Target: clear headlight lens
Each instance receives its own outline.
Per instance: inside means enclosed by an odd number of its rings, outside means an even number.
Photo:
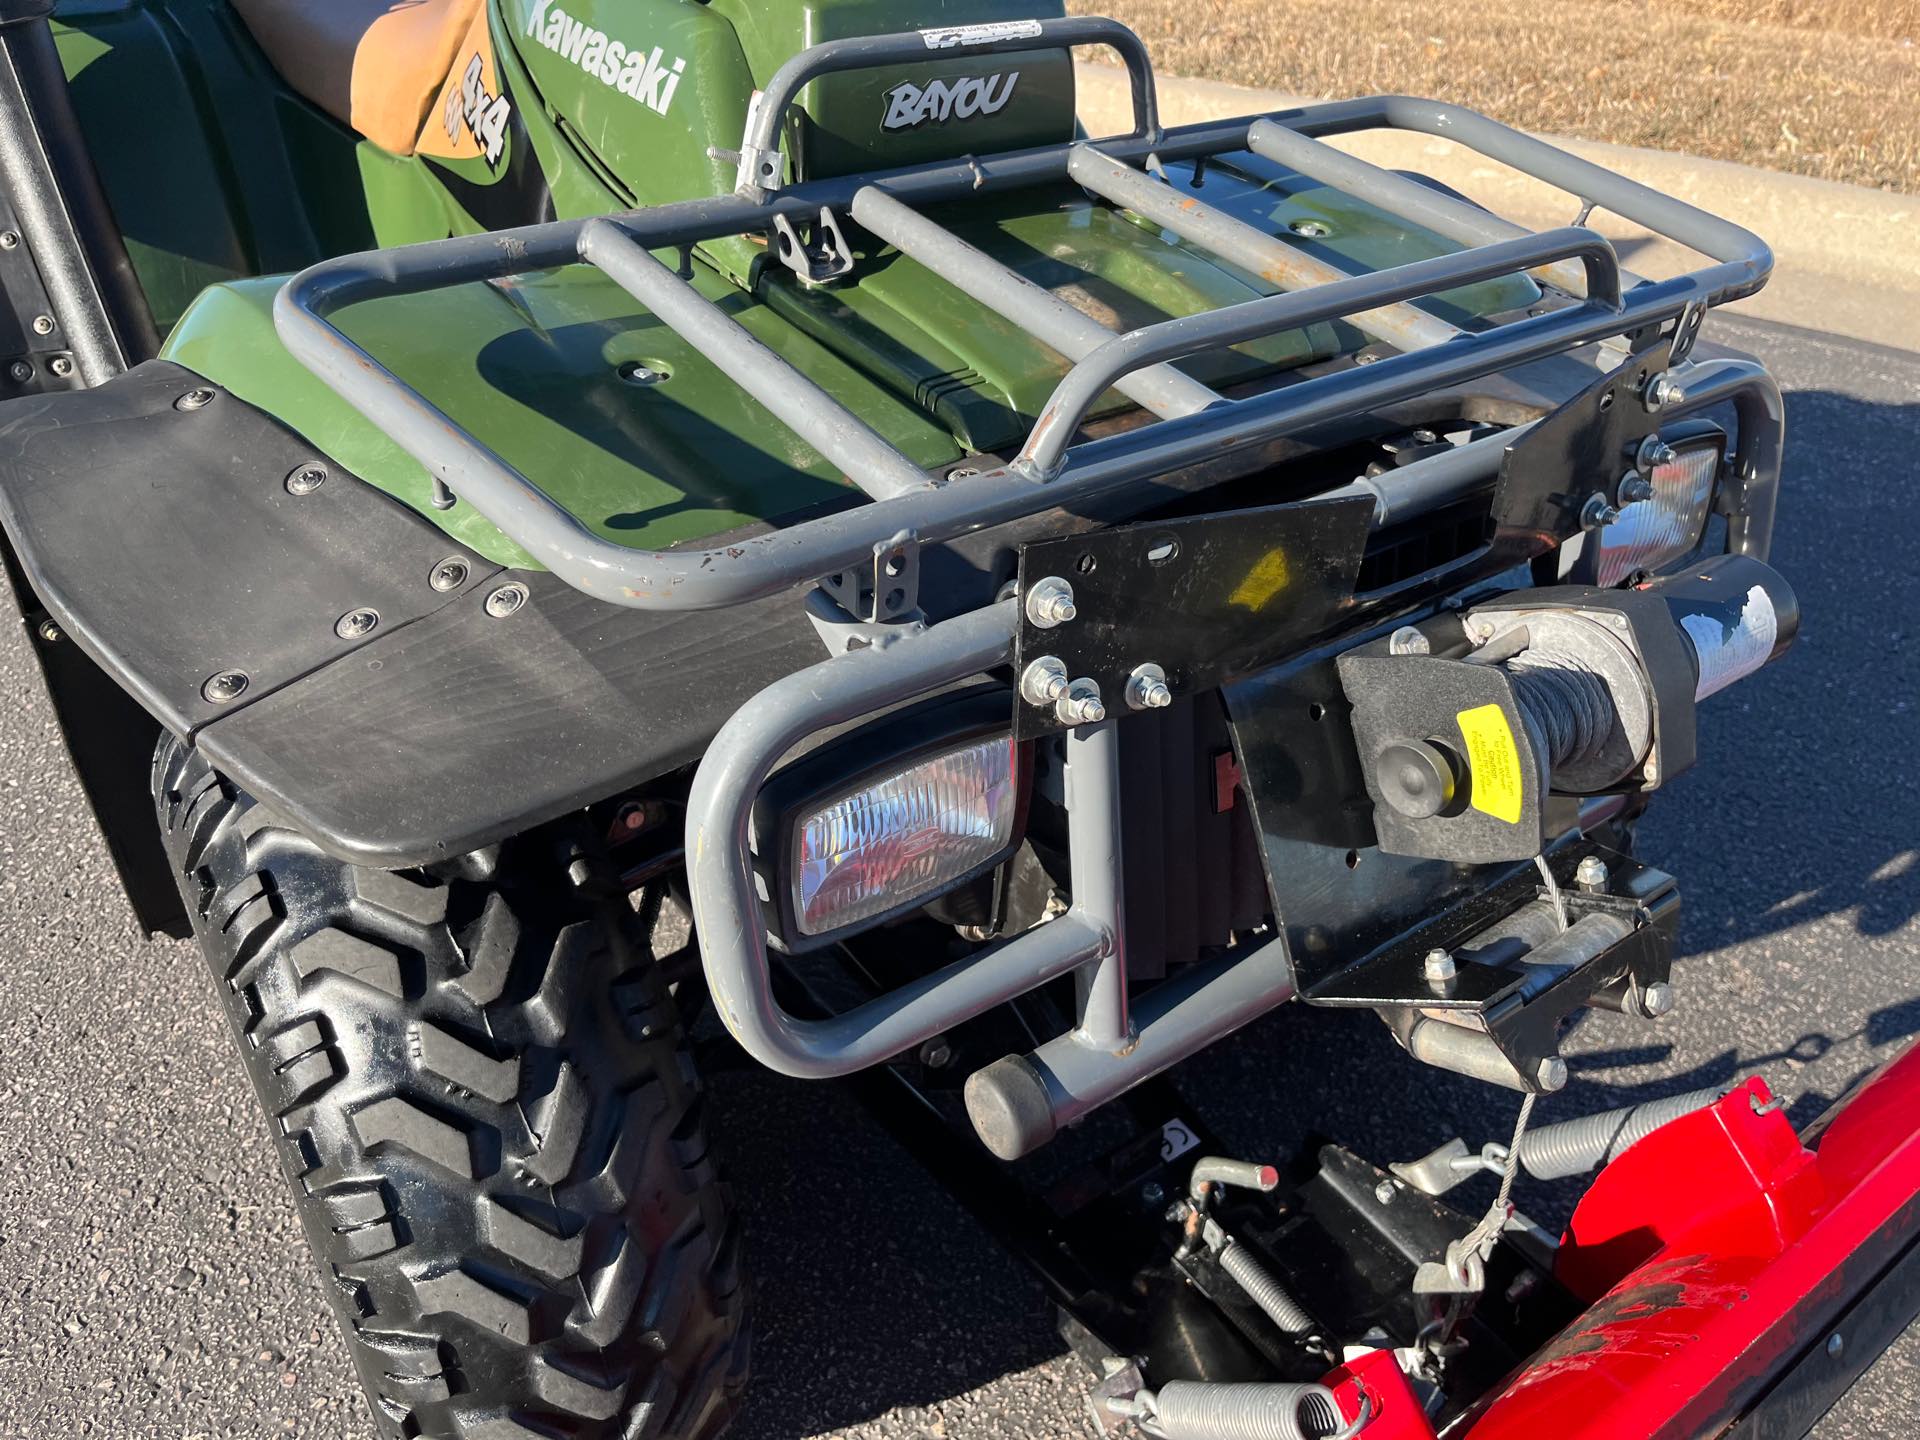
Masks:
[[[1721,452],[1716,444],[1682,449],[1672,461],[1656,467],[1652,475],[1653,497],[1623,507],[1619,519],[1588,538],[1587,543],[1596,546],[1594,582],[1603,587],[1616,585],[1637,571],[1652,571],[1689,553],[1700,539],[1708,514]]]
[[[1010,734],[972,742],[926,759],[802,815],[795,828],[792,886],[794,917],[801,934],[820,935],[873,918],[956,885],[1001,856],[1011,846],[1018,808],[1016,745]]]

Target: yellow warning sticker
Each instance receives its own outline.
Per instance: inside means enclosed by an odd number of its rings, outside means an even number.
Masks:
[[[1523,811],[1524,779],[1515,739],[1509,721],[1498,704],[1488,704],[1458,713],[1456,719],[1467,751],[1471,775],[1470,804],[1475,809],[1510,824],[1519,824]]]

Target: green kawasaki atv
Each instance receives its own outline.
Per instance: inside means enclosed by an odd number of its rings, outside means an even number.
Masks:
[[[1438,1197],[1475,1169],[1590,1168],[1673,1112],[1624,1115],[1607,1135],[1525,1134],[1531,1102],[1567,1083],[1558,1039],[1584,1008],[1667,1010],[1676,882],[1631,853],[1636,816],[1694,757],[1696,703],[1781,654],[1798,628],[1793,593],[1766,564],[1780,464],[1780,394],[1757,363],[1694,348],[1707,307],[1760,288],[1772,259],[1754,235],[1464,110],[1393,96],[1164,130],[1147,56],[1124,26],[1006,0],[0,0],[0,503],[9,573],[84,784],[144,927],[199,938],[383,1437],[695,1439],[721,1430],[747,1379],[747,1286],[685,1036],[707,1008],[747,1056],[794,1078],[845,1077],[1035,1264],[1098,1372],[1096,1419],[1173,1438],[1491,1429],[1547,1340],[1607,1288],[1502,1207],[1477,1226]],[[1381,1170],[1333,1144],[1286,1167],[1225,1161],[1164,1072],[1264,1012],[1289,1001],[1376,1010],[1411,1057],[1529,1097],[1517,1142]],[[1698,250],[1701,269],[1643,281],[1588,227],[1528,233],[1430,181],[1355,161],[1323,138],[1385,126],[1447,137]],[[1076,125],[1074,50],[1109,49],[1132,73],[1133,132],[1091,140]],[[685,947],[655,946],[668,901],[692,917]]]

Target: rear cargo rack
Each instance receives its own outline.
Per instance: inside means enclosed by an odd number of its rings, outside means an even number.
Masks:
[[[749,114],[738,193],[604,218],[559,222],[339,259],[307,269],[279,293],[275,322],[291,353],[427,468],[441,505],[465,501],[576,589],[617,605],[674,611],[739,605],[815,582],[838,602],[847,648],[760,691],[718,730],[687,795],[687,880],[709,988],[725,1026],[754,1058],[790,1076],[829,1077],[875,1065],[1069,972],[1078,978],[1074,1029],[973,1073],[966,1085],[969,1113],[987,1146],[1006,1159],[1296,994],[1286,932],[1218,955],[1130,996],[1122,872],[1120,719],[1090,706],[1063,724],[1072,908],[1033,928],[824,1019],[796,1018],[776,1000],[751,837],[755,800],[785,754],[811,737],[1016,660],[1031,599],[1052,581],[1023,573],[1014,596],[925,627],[911,597],[918,547],[1086,501],[1253,446],[1618,336],[1634,347],[1645,409],[1668,417],[1725,403],[1738,408],[1739,438],[1727,479],[1728,548],[1765,558],[1784,434],[1779,390],[1760,365],[1718,358],[1685,366],[1683,388],[1654,373],[1686,358],[1708,307],[1757,292],[1772,266],[1769,249],[1750,232],[1476,114],[1432,101],[1383,96],[1166,131],[1159,129],[1152,74],[1137,36],[1109,19],[1067,19],[907,33],[818,46],[783,66]],[[718,547],[646,552],[604,540],[332,325],[327,317],[350,304],[579,263],[597,266],[841,470],[870,502]],[[684,279],[694,245],[732,235],[835,237],[843,214],[1073,362],[1014,459],[950,478],[923,470],[705,299]],[[1133,75],[1133,134],[787,186],[778,142],[789,103],[818,75],[960,50],[982,53],[1091,46],[1117,49]],[[927,217],[922,206],[1069,181],[1276,285],[1281,293],[1117,335]],[[1465,245],[1461,251],[1354,278],[1156,178],[1166,165],[1248,150]],[[1442,136],[1571,193],[1585,215],[1600,206],[1704,254],[1711,263],[1681,277],[1625,287],[1613,247],[1582,224],[1533,234],[1451,196],[1344,155],[1323,138],[1384,127]],[[1520,436],[1559,438],[1550,418],[1452,447],[1317,498],[1381,527],[1433,511],[1488,483]],[[1343,367],[1244,398],[1228,398],[1171,366],[1185,356],[1340,317],[1375,341]],[[1569,296],[1516,319],[1465,330],[1409,303],[1462,285],[1527,271]],[[1115,387],[1159,420],[1075,444],[1092,406]],[[831,270],[834,256],[818,249],[792,261]],[[1553,485],[1572,461],[1534,466]],[[655,256],[680,252],[679,272]]]
[[[1755,293],[1771,271],[1771,251],[1751,232],[1470,111],[1432,101],[1382,96],[1161,131],[1151,69],[1138,36],[1112,19],[1074,18],[877,36],[818,45],[784,65],[750,111],[738,193],[601,218],[562,221],[327,260],[296,276],[276,298],[276,325],[290,352],[427,469],[442,509],[463,500],[569,584],[606,602],[646,609],[707,609],[736,605],[865,566],[903,534],[922,545],[1111,492],[1144,478],[1584,345],[1681,320],[1689,342],[1703,308]],[[602,538],[334,326],[328,317],[353,304],[581,262],[600,268],[832,462],[873,502],[717,548],[635,549]],[[1015,460],[948,483],[916,465],[649,253],[816,222],[823,211],[846,214],[1074,362]],[[788,104],[819,75],[961,51],[980,54],[1100,46],[1117,50],[1131,73],[1136,126],[1130,134],[784,187],[778,139]],[[1277,283],[1284,293],[1116,335],[968,245],[917,207],[1069,180]],[[1468,249],[1355,278],[1154,178],[1159,166],[1250,150],[1467,245]],[[1605,238],[1579,225],[1533,235],[1468,203],[1343,154],[1322,139],[1381,127],[1439,135],[1571,193],[1584,214],[1599,206],[1706,255],[1712,265],[1622,292],[1619,262]],[[1399,353],[1248,399],[1224,399],[1167,362],[1318,321],[1343,318]],[[1565,307],[1467,332],[1407,303],[1460,285],[1528,270],[1584,297]],[[1072,444],[1091,403],[1116,384],[1162,421],[1121,435]]]

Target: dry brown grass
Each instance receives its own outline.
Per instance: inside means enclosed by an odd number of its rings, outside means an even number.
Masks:
[[[1068,0],[1075,12],[1111,14],[1141,31],[1162,70],[1309,95],[1334,96],[1386,92],[1422,94],[1466,104],[1522,128],[1709,156],[1903,192],[1920,193],[1920,0],[1688,0],[1685,7],[1631,0],[1117,0]]]

